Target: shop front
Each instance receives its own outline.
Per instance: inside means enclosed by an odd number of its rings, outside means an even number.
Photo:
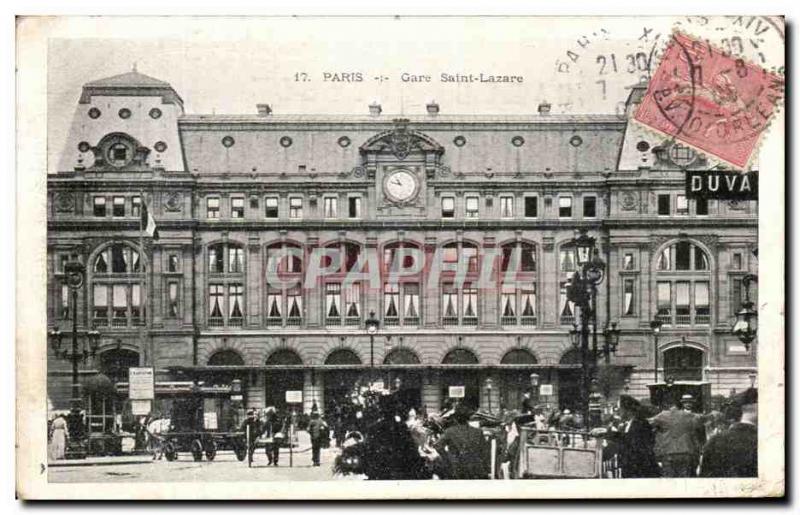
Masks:
[[[296,352],[288,349],[281,349],[272,353],[266,360],[265,383],[265,407],[273,406],[280,412],[286,412],[288,407],[286,400],[286,391],[303,391],[304,385],[304,375],[302,359]]]
[[[440,378],[441,403],[442,407],[452,406],[456,402],[460,402],[473,409],[477,409],[480,405],[480,379],[479,360],[474,353],[466,349],[458,348],[449,352],[442,360]]]
[[[324,376],[324,412],[327,417],[331,415],[337,406],[350,405],[351,397],[357,386],[368,379],[365,375],[361,361],[356,353],[348,349],[338,349],[330,354],[325,361]]]
[[[402,405],[407,409],[414,408],[418,413],[422,406],[422,391],[423,377],[419,357],[412,351],[408,349],[395,349],[385,356],[381,373],[385,386],[397,395]]]

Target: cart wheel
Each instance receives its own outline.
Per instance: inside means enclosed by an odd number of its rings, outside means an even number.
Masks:
[[[203,447],[202,443],[198,438],[192,441],[191,447],[191,451],[194,461],[201,461],[203,456]]]
[[[213,461],[216,455],[217,449],[216,443],[212,440],[208,440],[205,449],[205,455],[208,461]]]
[[[178,456],[177,450],[172,442],[167,442],[164,446],[164,455],[168,461],[175,461]]]

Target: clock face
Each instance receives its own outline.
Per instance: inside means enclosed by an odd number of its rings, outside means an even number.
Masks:
[[[414,197],[418,190],[418,184],[416,176],[412,173],[406,170],[399,170],[387,175],[384,186],[386,195],[392,200],[400,202],[408,201]]]

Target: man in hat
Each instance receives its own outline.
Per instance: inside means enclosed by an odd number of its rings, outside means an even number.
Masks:
[[[252,462],[254,453],[256,446],[256,439],[261,435],[262,431],[261,424],[256,416],[255,410],[251,408],[247,410],[247,415],[241,426],[240,431],[244,433],[247,440],[249,462]]]
[[[426,448],[427,458],[434,461],[434,468],[438,476],[443,479],[486,479],[490,477],[490,450],[481,430],[468,424],[472,411],[461,402],[456,407],[452,417],[455,424],[446,429],[436,444],[434,449]]]
[[[704,448],[700,470],[700,477],[758,477],[758,442],[757,419],[757,403],[750,403],[742,405],[735,403],[726,408],[726,417],[739,419],[727,429],[711,437]]]
[[[622,423],[617,430],[612,430],[605,433],[607,439],[616,443],[618,447],[619,464],[623,478],[640,478],[659,477],[660,473],[654,450],[655,440],[652,428],[644,415],[642,407],[638,400],[628,395],[621,395],[619,403],[620,416]]]
[[[313,466],[320,466],[320,450],[323,444],[329,437],[327,424],[324,422],[315,406],[313,406],[311,414],[311,418],[308,429],[310,436],[312,447],[312,462]]]
[[[704,431],[704,426],[700,418],[696,414],[680,409],[680,402],[677,398],[673,398],[669,408],[663,411],[650,420],[651,424],[655,431],[655,453],[662,466],[662,477],[695,477],[699,456],[702,447],[702,442],[699,435]]]

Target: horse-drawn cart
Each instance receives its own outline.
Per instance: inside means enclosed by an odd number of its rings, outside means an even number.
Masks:
[[[597,478],[601,477],[603,457],[603,449],[601,441],[584,432],[572,431],[538,430],[531,426],[520,426],[519,462],[518,477],[529,479],[560,479]]]

